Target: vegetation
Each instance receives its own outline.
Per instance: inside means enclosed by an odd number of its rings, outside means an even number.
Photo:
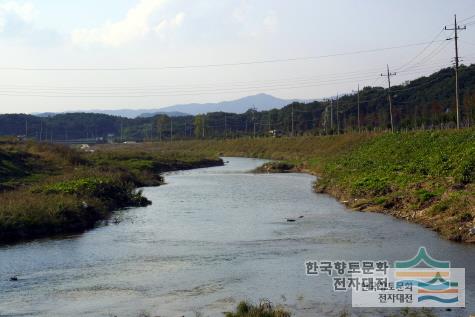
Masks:
[[[64,146],[25,142],[3,139],[0,143],[0,242],[9,242],[64,233],[80,232],[92,227],[99,220],[106,219],[114,210],[136,206],[145,206],[151,203],[135,188],[145,186],[153,186],[162,184],[163,180],[160,174],[169,171],[222,164],[221,159],[202,157],[188,153],[161,152],[155,146],[141,145],[130,148],[117,149],[105,146],[92,153],[81,152]]]
[[[60,114],[49,117],[42,117],[20,114],[10,114],[0,115],[0,135],[25,135],[30,138],[45,141],[58,140],[62,141],[83,139],[100,140],[114,139],[118,141],[133,140],[137,141],[191,139],[196,138],[205,139],[246,136],[267,136],[270,130],[278,130],[285,135],[326,135],[357,131],[380,131],[388,129],[390,125],[387,100],[387,89],[380,87],[364,87],[360,93],[360,127],[358,127],[358,119],[357,95],[353,93],[341,96],[337,102],[318,101],[307,103],[295,103],[280,109],[259,112],[252,109],[242,114],[237,114],[220,112],[196,116],[169,117],[164,115],[158,115],[154,117],[129,119],[101,114],[81,113]],[[456,119],[455,103],[453,89],[455,82],[453,68],[445,68],[427,77],[422,77],[392,88],[394,124],[396,130],[443,129],[454,127]],[[475,118],[475,65],[460,67],[461,119],[461,125],[465,127],[473,126]]]
[[[268,301],[263,301],[258,305],[254,305],[244,301],[239,303],[237,307],[235,312],[229,312],[225,313],[225,317],[289,317],[292,315],[287,311],[283,309],[285,308],[279,307],[275,307]]]
[[[175,142],[164,145],[169,150],[178,150],[184,148],[209,155],[218,153],[231,156],[245,156],[267,158],[284,161],[295,166],[293,170],[305,171],[321,176],[316,185],[316,191],[329,193],[343,201],[349,206],[357,210],[383,212],[424,225],[438,232],[446,238],[457,241],[475,242],[475,149],[475,129],[397,133],[356,133],[337,136],[282,138],[269,138],[192,141]],[[279,171],[279,168],[270,168],[266,166],[265,171]]]
[[[282,173],[291,172],[295,170],[295,166],[293,164],[285,162],[275,161],[277,162],[272,162],[266,163],[259,167],[254,171],[257,173]]]

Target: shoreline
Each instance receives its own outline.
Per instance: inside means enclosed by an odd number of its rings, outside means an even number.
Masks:
[[[402,132],[394,133],[352,133],[334,136],[305,136],[278,138],[249,138],[218,140],[192,140],[163,145],[169,150],[190,150],[199,153],[217,154],[229,156],[270,159],[285,165],[292,165],[293,172],[307,172],[320,178],[314,191],[329,194],[343,203],[349,208],[360,211],[384,213],[428,228],[436,232],[446,240],[475,244],[475,129],[458,130]],[[263,172],[281,172],[278,167],[271,167]],[[283,172],[289,172],[290,168],[286,167]]]
[[[405,211],[403,210],[391,208],[385,208],[381,205],[373,204],[369,198],[357,198],[345,196],[344,193],[333,188],[329,189],[325,187],[320,187],[318,180],[323,178],[321,174],[297,165],[290,164],[292,168],[280,168],[283,166],[289,166],[289,162],[273,160],[270,162],[264,164],[253,172],[258,173],[299,173],[311,175],[317,178],[313,185],[313,191],[316,193],[325,194],[330,196],[354,212],[377,213],[382,214],[422,226],[425,228],[437,233],[445,239],[457,243],[475,244],[475,234],[472,239],[464,240],[450,239],[449,237],[442,235],[438,228],[434,227],[432,223],[425,218],[418,218],[416,212]],[[266,165],[275,165],[276,163],[277,167],[266,167]]]
[[[31,242],[40,239],[51,239],[60,238],[64,236],[79,234],[92,230],[101,222],[109,220],[116,212],[132,208],[146,207],[154,203],[142,195],[143,199],[136,205],[132,200],[131,203],[111,210],[90,210],[95,216],[91,218],[87,218],[85,223],[79,223],[77,226],[65,228],[58,228],[52,233],[48,231],[12,232],[7,232],[1,234],[3,235],[15,235],[12,237],[0,239],[0,247]],[[218,166],[222,166],[223,164],[222,160],[217,160],[215,161],[206,159],[195,164],[185,164],[181,166],[178,164],[171,167],[167,170],[165,170],[154,176],[161,178],[163,173],[205,168]],[[132,188],[136,193],[141,195],[141,188],[146,187],[158,187],[166,184],[162,180],[160,183]]]
[[[162,174],[168,172],[204,168],[224,165],[223,160],[215,156],[199,156],[188,153],[160,152],[155,149],[140,148],[123,152],[107,148],[100,149],[95,153],[85,153],[65,147],[31,143],[32,144],[6,142],[4,146],[4,154],[13,150],[33,159],[28,172],[17,176],[12,173],[13,186],[0,193],[0,246],[29,242],[38,239],[58,237],[71,234],[79,234],[95,228],[100,221],[107,221],[117,211],[135,207],[144,207],[153,203],[141,194],[141,187],[162,186],[164,182]],[[14,166],[17,162],[13,160],[7,164]],[[48,168],[56,165],[56,169]]]

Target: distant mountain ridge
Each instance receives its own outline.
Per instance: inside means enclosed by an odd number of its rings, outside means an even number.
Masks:
[[[52,112],[38,113],[32,113],[32,115],[45,118],[49,117],[53,117],[59,114],[72,113],[89,113],[102,114],[114,116],[130,118],[131,119],[139,117],[151,117],[156,115],[163,114],[167,115],[171,117],[176,117],[187,116],[191,114],[174,111],[166,112],[156,109],[139,109],[135,110],[131,109],[119,109],[117,110],[96,110],[76,111],[72,111],[57,113]]]
[[[293,102],[306,102],[314,100],[290,99],[291,100],[282,99],[266,94],[261,94],[244,97],[236,100],[213,103],[200,103],[182,104],[153,109],[128,109],[106,110],[102,110],[70,111],[65,113],[94,113],[131,118],[147,118],[162,114],[172,117],[177,117],[215,112],[243,113],[252,108],[255,108],[259,111],[267,111],[275,108],[279,109]],[[33,113],[33,115],[41,117],[51,117],[60,113],[44,112],[46,113]]]
[[[270,111],[247,112],[240,114],[217,112],[208,114],[205,119],[186,116],[160,120],[155,117],[141,117],[133,119],[103,114],[85,113],[66,113],[42,118],[37,116],[22,114],[8,114],[0,115],[0,135],[10,136],[23,135],[41,140],[65,140],[86,139],[99,137],[106,138],[110,135],[121,136],[121,139],[139,141],[158,139],[185,139],[203,136],[203,126],[206,138],[250,136],[263,136],[276,129],[287,135],[316,134],[331,134],[349,131],[382,131],[391,129],[391,119],[387,103],[388,89],[381,87],[364,87],[360,92],[360,108],[357,94],[340,94],[338,111],[332,113],[331,103],[323,100],[306,103],[295,103]],[[444,68],[428,76],[424,76],[392,87],[393,106],[392,110],[394,129],[398,130],[415,129],[443,129],[456,127],[457,116],[454,92],[455,73],[452,68]],[[468,66],[462,65],[459,72],[461,105],[460,110],[461,126],[474,128],[475,124],[475,64]]]
[[[194,115],[215,112],[224,112],[241,114],[252,108],[255,108],[259,111],[265,111],[277,108],[279,109],[293,102],[300,102],[305,101],[300,99],[289,99],[291,100],[282,99],[264,93],[245,97],[231,101],[226,101],[215,103],[197,103],[176,105],[162,108],[158,111],[169,112],[182,112]],[[142,115],[142,117],[149,117],[154,115],[150,110],[148,115]]]

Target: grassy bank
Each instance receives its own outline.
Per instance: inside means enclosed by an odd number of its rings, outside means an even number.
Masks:
[[[138,145],[134,147],[119,147],[103,146],[90,153],[83,152],[62,146],[5,140],[0,140],[0,242],[10,242],[65,233],[81,232],[94,226],[98,220],[106,219],[113,211],[128,207],[146,206],[151,203],[136,188],[146,186],[156,186],[163,183],[162,172],[211,166],[223,164],[219,158],[168,151],[159,151],[156,146],[146,145]]]
[[[439,232],[445,238],[456,241],[475,242],[474,226],[475,210],[475,129],[459,131],[416,132],[389,134],[348,134],[339,136],[315,137],[244,139],[177,142],[165,145],[168,150],[185,149],[209,155],[218,153],[231,156],[244,156],[268,158],[285,161],[295,166],[294,170],[307,171],[321,176],[316,186],[316,191],[328,193],[338,198],[352,208],[363,211],[382,212],[420,224]]]

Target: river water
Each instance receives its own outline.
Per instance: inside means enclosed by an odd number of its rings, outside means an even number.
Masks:
[[[414,256],[420,246],[425,246],[435,258],[452,261],[452,267],[466,267],[467,309],[438,312],[442,315],[464,316],[475,311],[475,246],[458,244],[442,240],[434,233],[419,226],[379,214],[352,212],[331,197],[312,192],[314,177],[302,174],[257,175],[247,172],[265,162],[258,159],[227,158],[226,166],[174,173],[166,176],[167,186],[144,189],[144,195],[154,202],[152,206],[127,210],[116,213],[108,225],[101,226],[84,234],[0,247],[0,316],[137,316],[142,312],[148,312],[153,316],[197,316],[220,316],[243,299],[256,301],[263,298],[286,305],[296,316],[338,316],[342,310],[351,306],[351,293],[333,293],[331,279],[323,276],[310,278],[305,275],[305,260],[404,260]],[[389,311],[360,310],[352,309],[353,314],[364,316],[369,312],[385,314]],[[289,224],[285,218],[305,217]],[[19,282],[10,282],[8,278],[18,274]]]

